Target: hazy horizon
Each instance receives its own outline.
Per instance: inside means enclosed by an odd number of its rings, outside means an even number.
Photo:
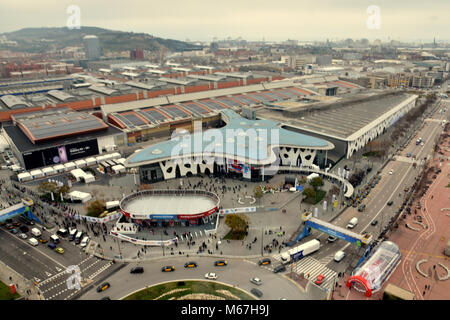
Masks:
[[[19,0],[9,3],[3,3],[0,15],[0,33],[10,32],[26,28],[51,27],[64,27],[72,14],[66,11],[71,4],[79,7],[81,26],[91,26],[114,30],[147,33],[164,38],[195,41],[212,41],[214,37],[221,39],[241,37],[249,41],[283,41],[289,39],[304,41],[317,41],[367,38],[371,41],[379,39],[384,42],[391,40],[423,42],[431,42],[435,37],[437,42],[450,41],[450,0],[434,0],[428,3],[416,0],[391,2],[387,0],[370,1],[358,0],[324,0],[320,1],[304,0],[256,1],[252,0],[242,1],[230,0],[219,3],[201,0],[192,0],[188,2],[180,0],[152,1],[145,2],[136,0],[125,2],[114,0],[79,1],[67,0],[42,0],[38,2]],[[374,11],[368,12],[368,8],[374,5],[379,9],[379,28],[367,28],[367,21],[374,15]]]

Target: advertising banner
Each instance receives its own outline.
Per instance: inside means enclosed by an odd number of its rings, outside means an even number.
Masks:
[[[219,214],[223,214],[238,213],[245,213],[256,212],[256,207],[240,207],[242,208],[237,208],[221,209],[219,212]]]

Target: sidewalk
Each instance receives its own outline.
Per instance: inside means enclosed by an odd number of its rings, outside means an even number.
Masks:
[[[40,293],[36,286],[34,285],[32,280],[28,280],[5,264],[0,260],[0,280],[8,286],[11,284],[14,284],[18,293],[22,296],[20,297],[29,300],[41,300]]]

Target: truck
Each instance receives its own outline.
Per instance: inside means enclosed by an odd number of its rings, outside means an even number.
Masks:
[[[347,228],[352,229],[356,226],[358,222],[358,218],[354,217],[348,222],[347,227]]]
[[[32,227],[31,232],[35,237],[37,237],[41,236],[41,231],[37,228],[33,228]]]
[[[320,241],[316,239],[315,239],[302,244],[297,246],[281,254],[281,259],[284,264],[290,263],[299,260],[308,255],[320,249]]]

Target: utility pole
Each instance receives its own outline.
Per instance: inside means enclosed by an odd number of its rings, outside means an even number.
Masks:
[[[163,253],[163,256],[165,256],[165,254],[163,242],[163,236],[162,235],[163,231],[161,229],[161,245]]]
[[[264,233],[264,228],[261,228],[262,233],[261,236],[261,255],[263,258],[264,254],[263,246],[264,244],[264,239],[263,241],[264,237],[263,239]]]

